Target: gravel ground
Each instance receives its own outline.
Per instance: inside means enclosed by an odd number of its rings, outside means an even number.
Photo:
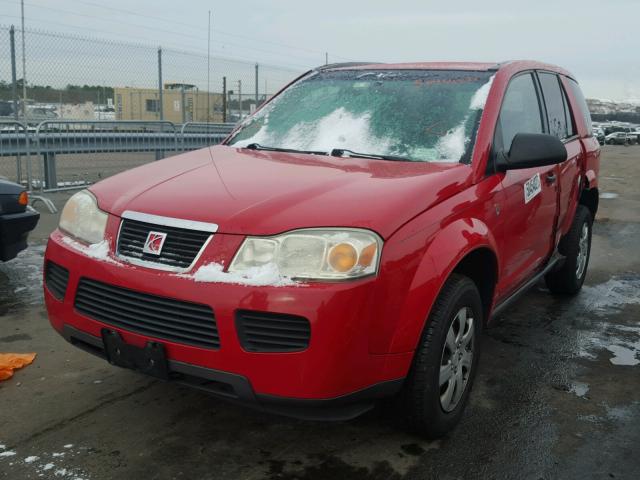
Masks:
[[[451,436],[430,443],[399,430],[390,412],[381,408],[351,422],[327,423],[297,421],[230,405],[198,392],[119,369],[68,345],[48,324],[42,301],[40,273],[45,240],[57,223],[57,216],[44,212],[30,248],[11,263],[0,264],[0,351],[38,352],[36,362],[0,385],[0,478],[110,479],[114,478],[183,479],[383,479],[560,478],[565,479],[640,478],[640,257],[638,246],[640,230],[640,146],[603,148],[600,209],[595,226],[590,270],[583,292],[571,299],[553,297],[540,284],[506,312],[485,334],[479,374],[464,419]],[[59,206],[69,194],[51,196]]]

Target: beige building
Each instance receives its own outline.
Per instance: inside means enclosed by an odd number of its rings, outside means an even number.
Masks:
[[[200,91],[193,85],[179,84],[166,84],[163,93],[163,119],[174,123],[191,122],[222,122],[223,94]],[[160,106],[159,93],[157,89],[147,89],[123,87],[114,88],[116,120],[138,120],[151,121],[160,119]],[[207,115],[207,95],[209,102],[210,111]]]

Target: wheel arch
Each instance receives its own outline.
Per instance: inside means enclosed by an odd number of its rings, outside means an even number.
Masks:
[[[599,189],[595,186],[592,187],[588,179],[586,179],[584,187],[580,194],[579,204],[583,205],[587,207],[591,213],[592,219],[594,219],[599,207]]]
[[[419,269],[414,277],[409,295],[402,310],[402,321],[394,333],[390,346],[389,353],[412,351],[414,350],[426,325],[434,303],[451,274],[460,273],[468,276],[478,287],[482,298],[485,321],[489,316],[499,275],[499,260],[495,238],[484,222],[474,218],[464,218],[455,221],[440,230],[427,249]],[[487,273],[491,282],[485,282]]]
[[[487,324],[493,305],[494,295],[498,277],[498,262],[496,254],[488,246],[477,248],[468,253],[455,267],[451,273],[459,273],[471,279],[476,286],[480,294],[483,310],[483,324]]]

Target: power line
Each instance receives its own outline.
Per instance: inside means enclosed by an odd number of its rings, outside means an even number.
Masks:
[[[35,18],[30,16],[29,19],[31,23],[35,22],[50,25],[57,25],[80,30],[87,31],[94,33],[101,33],[113,36],[113,32],[102,30],[95,28],[86,28],[60,22]],[[179,44],[167,44],[168,49],[178,51],[182,50],[181,53],[190,54],[198,53],[205,57],[206,55],[203,51],[193,48],[193,45]],[[297,69],[308,69],[310,64],[279,63],[278,66],[274,64],[278,62],[269,62],[276,66]],[[232,56],[224,57],[228,60],[232,60],[236,59],[245,61],[255,63],[255,57],[251,58],[240,56],[233,54]],[[143,37],[132,35],[127,36],[140,40],[149,41],[148,37]],[[20,16],[8,15],[0,15],[0,18],[11,18],[20,19]],[[223,56],[229,54],[217,48],[217,54]],[[273,53],[268,51],[257,50],[266,53]],[[125,43],[118,40],[111,40],[120,43]],[[149,45],[137,45],[146,47]],[[240,48],[250,48],[244,47],[240,46]],[[216,53],[215,48],[213,53]],[[7,0],[0,0],[2,2]]]
[[[180,25],[195,29],[202,30],[202,26],[153,15],[143,14],[129,10],[106,6],[101,4],[84,0],[72,0],[78,3],[96,7],[111,11],[137,16],[144,18],[153,19],[170,23],[173,25]],[[244,39],[265,44],[269,44],[282,47],[306,52],[314,54],[324,54],[325,52],[317,50],[261,39],[244,35],[238,35],[237,33],[227,32],[223,30],[216,29],[216,33],[227,36]],[[345,60],[353,60],[335,54],[331,53],[332,57]]]
[[[169,30],[125,21],[105,18],[95,15],[70,11],[68,10],[47,6],[31,2],[25,2],[25,4],[50,11],[92,19],[104,22],[115,23],[119,25],[127,25],[132,27],[174,35],[203,42],[207,40],[203,37],[195,36],[173,30]],[[280,52],[253,47],[225,41],[226,44],[235,47],[278,56],[285,56],[290,59],[292,55]],[[102,7],[108,10],[118,11],[146,18],[160,18],[157,17],[139,14],[126,10],[109,7]],[[308,57],[293,56],[298,60],[305,61],[309,61]],[[0,2],[9,3],[14,3],[9,0],[0,0]],[[234,36],[245,38],[234,34],[225,33],[225,35]],[[76,0],[82,3],[96,5],[91,2],[87,2]],[[190,25],[180,22],[175,22],[184,25],[188,26]],[[337,58],[345,58],[335,55],[331,55]],[[259,41],[262,43],[271,43],[273,42]],[[317,53],[319,52],[308,50],[310,52]],[[315,60],[312,64],[319,63]],[[201,28],[195,26],[192,28]]]

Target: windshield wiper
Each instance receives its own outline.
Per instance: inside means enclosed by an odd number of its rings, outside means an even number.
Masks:
[[[396,161],[412,161],[410,158],[402,157],[401,156],[387,155],[372,154],[355,152],[351,150],[345,149],[341,149],[333,148],[330,153],[331,156],[341,157],[362,158],[378,159]]]
[[[261,145],[258,143],[250,143],[245,148],[253,150],[272,151],[290,153],[300,153],[318,155],[327,155],[327,151],[320,151],[302,150],[285,148],[266,146]]]

